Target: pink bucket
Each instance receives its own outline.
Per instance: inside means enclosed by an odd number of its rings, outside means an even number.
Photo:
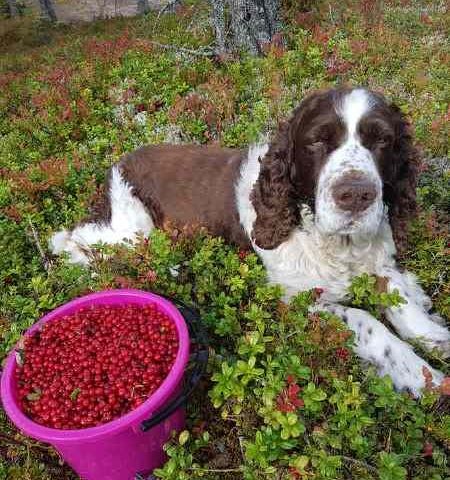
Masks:
[[[36,331],[44,323],[73,313],[83,307],[94,305],[141,304],[155,304],[174,321],[179,335],[179,350],[172,369],[157,391],[139,407],[120,418],[96,427],[76,430],[60,430],[42,426],[34,422],[21,411],[18,405],[15,377],[16,356],[14,349],[8,356],[1,380],[1,395],[4,408],[9,417],[21,432],[36,439],[50,444],[57,449],[65,460],[78,474],[83,480],[131,480],[144,477],[154,469],[162,465],[166,459],[163,447],[170,437],[172,431],[181,431],[185,424],[185,414],[183,405],[204,372],[208,356],[207,348],[198,348],[195,356],[197,361],[188,380],[183,377],[189,359],[190,343],[189,331],[185,319],[189,325],[191,334],[195,334],[195,313],[184,305],[178,309],[169,301],[157,295],[137,290],[127,290],[123,289],[99,292],[76,299],[58,308],[46,315],[28,330],[25,335],[29,335]]]

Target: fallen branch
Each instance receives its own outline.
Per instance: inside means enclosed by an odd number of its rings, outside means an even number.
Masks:
[[[215,56],[215,52],[207,46],[205,50],[199,49],[195,50],[170,44],[163,44],[157,41],[149,40],[149,44],[150,43],[158,47],[169,50],[174,50],[183,53],[195,56],[206,57],[211,57]]]
[[[207,473],[235,473],[242,472],[242,468],[232,468],[216,469],[202,468],[198,467],[198,468],[193,467],[188,469],[188,470],[193,471],[199,471]]]
[[[31,235],[27,232],[26,232],[29,238],[36,247],[43,263],[44,268],[47,272],[51,270],[52,264],[51,260],[49,259],[41,245],[38,234],[30,218],[28,218],[28,222],[31,230]]]

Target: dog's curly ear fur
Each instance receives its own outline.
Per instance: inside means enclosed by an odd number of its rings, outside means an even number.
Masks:
[[[278,132],[267,153],[260,161],[261,165],[259,176],[251,194],[251,199],[257,215],[253,226],[252,237],[257,246],[264,249],[271,249],[275,248],[285,241],[293,229],[299,222],[299,216],[294,187],[291,180],[295,177],[294,148],[294,137],[299,121],[298,109],[289,120],[280,125]]]
[[[418,151],[414,146],[410,126],[399,108],[395,105],[391,105],[391,110],[393,113],[396,124],[396,130],[394,143],[392,152],[393,156],[391,164],[393,168],[391,180],[385,187],[385,201],[388,206],[389,218],[398,256],[402,256],[407,246],[407,237],[409,221],[413,219],[417,214],[416,191],[417,179],[419,164],[419,155]]]
[[[330,90],[318,90],[306,97],[294,111],[289,119],[280,125],[278,131],[265,156],[261,160],[261,166],[258,179],[254,186],[250,197],[256,212],[256,219],[253,225],[252,238],[258,247],[266,249],[271,249],[275,248],[285,241],[294,229],[300,225],[299,201],[306,203],[311,199],[299,197],[302,190],[296,169],[296,165],[301,159],[302,146],[299,134],[302,128],[302,124],[307,121],[309,115],[317,109],[321,103],[325,101],[329,104]]]

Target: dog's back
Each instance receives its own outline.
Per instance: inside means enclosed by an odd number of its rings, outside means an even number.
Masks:
[[[205,226],[211,234],[221,236],[232,242],[242,246],[250,245],[248,239],[241,228],[236,207],[234,186],[239,175],[241,162],[245,155],[244,150],[226,149],[214,146],[178,145],[158,145],[143,147],[124,156],[118,165],[124,180],[133,187],[133,192],[144,204],[152,215],[155,226],[162,227],[167,223],[179,228],[186,226]]]

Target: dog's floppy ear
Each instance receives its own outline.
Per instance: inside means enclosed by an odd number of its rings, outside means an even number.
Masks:
[[[295,128],[298,122],[294,115],[290,120],[281,124],[276,136],[264,158],[260,159],[261,164],[259,176],[251,194],[251,199],[257,215],[253,225],[252,238],[258,247],[265,249],[273,249],[286,240],[292,230],[299,223],[299,217],[294,188],[292,180],[295,176],[295,165],[293,156]]]
[[[308,115],[316,109],[321,101],[328,95],[327,91],[319,90],[305,98],[293,112],[291,117],[280,125],[278,131],[265,156],[261,160],[261,166],[259,176],[255,184],[250,197],[256,212],[256,219],[253,225],[252,239],[259,248],[272,249],[277,247],[288,238],[293,229],[300,225],[300,216],[298,204],[300,200],[299,193],[302,189],[296,170],[296,162],[301,161],[301,155],[302,147],[298,138],[303,123],[307,121]]]
[[[392,152],[393,157],[390,162],[393,170],[390,180],[385,186],[385,190],[384,195],[386,204],[388,205],[389,219],[398,255],[402,255],[407,246],[408,222],[417,215],[416,192],[417,178],[419,162],[419,155],[418,151],[414,146],[410,126],[400,109],[395,105],[390,106],[395,124],[395,134]]]

